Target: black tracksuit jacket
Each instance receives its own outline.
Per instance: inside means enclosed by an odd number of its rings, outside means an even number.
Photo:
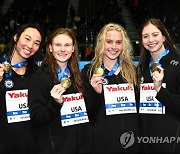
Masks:
[[[78,125],[68,126],[62,127],[61,123],[60,114],[61,105],[58,103],[51,97],[50,92],[54,85],[52,73],[48,67],[44,67],[38,70],[33,76],[29,92],[29,106],[30,110],[31,118],[34,128],[34,132],[37,148],[38,154],[87,154],[91,152],[91,129],[89,123],[77,124]],[[71,87],[66,90],[65,94],[69,94],[76,93],[77,89],[74,86],[72,81]]]
[[[138,128],[139,124],[138,119],[138,114],[136,113],[122,114],[110,115],[106,115],[105,110],[105,108],[104,93],[100,94],[96,93],[93,89],[89,82],[89,77],[88,72],[89,68],[89,64],[87,64],[82,70],[81,72],[86,91],[85,99],[87,106],[88,112],[88,116],[89,114],[91,124],[94,130],[93,135],[93,139],[94,147],[93,151],[96,151],[93,153],[104,154],[134,154],[139,152],[139,147],[136,141],[135,141],[133,145],[128,147],[129,148],[123,148],[121,142],[120,143],[120,138],[123,133],[129,132],[133,132],[134,134],[134,138],[139,135],[138,134]],[[116,84],[125,83],[125,82],[120,73],[117,75],[113,74],[112,76],[107,77],[108,81],[108,84]],[[104,71],[108,73],[108,69]],[[133,138],[128,138],[131,139]]]
[[[29,67],[24,75],[19,75],[15,73],[17,72],[12,71],[12,76],[13,77],[9,78],[4,77],[2,81],[0,83],[0,154],[35,154],[35,146],[32,133],[32,129],[31,122],[29,121],[20,122],[10,123],[7,122],[6,103],[5,96],[7,91],[28,89],[29,88],[29,84],[33,70],[33,67]],[[12,88],[7,88],[6,84],[5,84],[7,80],[11,80],[13,84]],[[3,62],[2,60],[1,63]]]
[[[176,138],[180,136],[180,55],[174,52],[170,51],[167,55],[163,57],[160,61],[161,64],[164,69],[164,76],[163,83],[166,83],[166,88],[161,87],[160,91],[157,93],[156,98],[159,101],[165,106],[165,114],[140,114],[141,130],[141,136],[145,136],[154,137],[165,139],[169,139],[172,137],[178,139]],[[176,154],[180,153],[180,143],[175,141],[168,143],[168,140],[163,143],[146,143],[142,144],[142,150],[141,148],[142,153],[161,154]],[[143,76],[144,80],[143,84],[144,83],[153,83],[152,78],[151,79],[149,68],[147,68],[144,72]]]

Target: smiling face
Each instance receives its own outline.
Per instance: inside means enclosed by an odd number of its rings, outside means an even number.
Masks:
[[[144,28],[142,32],[142,43],[145,48],[152,54],[154,54],[154,53],[159,55],[160,54],[165,50],[164,44],[165,38],[162,34],[160,30],[154,25],[150,23],[146,26]]]
[[[49,45],[50,53],[51,51],[54,57],[57,61],[58,64],[64,63],[67,64],[68,59],[69,59],[74,51],[74,46],[71,38],[68,36],[64,34],[59,34],[55,36],[52,42],[53,43]]]
[[[108,60],[115,61],[116,61],[123,49],[122,36],[121,32],[120,32],[116,30],[112,30],[108,31],[105,38],[104,49],[104,61],[110,61]]]
[[[41,35],[37,29],[33,28],[28,28],[23,31],[21,35],[15,46],[14,51],[15,52],[14,55],[18,55],[17,59],[21,59],[24,60],[30,57],[35,54],[38,50],[40,46],[40,44],[42,40]],[[14,37],[14,41],[16,42],[17,38],[16,34]]]

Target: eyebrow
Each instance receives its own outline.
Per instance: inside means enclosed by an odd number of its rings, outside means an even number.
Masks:
[[[32,38],[32,37],[26,34],[25,36],[30,37],[28,38]],[[42,42],[40,40],[36,40],[38,42]]]
[[[142,33],[142,35],[149,35],[146,33]],[[151,34],[160,33],[158,32],[154,32]]]

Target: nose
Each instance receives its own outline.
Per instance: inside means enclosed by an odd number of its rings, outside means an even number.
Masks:
[[[149,42],[153,42],[154,40],[155,39],[151,36],[149,36]]]
[[[29,41],[31,42],[28,42],[27,46],[29,47],[27,48],[32,48],[33,46],[33,42]]]
[[[61,52],[64,51],[65,51],[65,46],[63,44],[61,47]]]
[[[113,42],[112,47],[114,50],[116,47],[116,42]]]

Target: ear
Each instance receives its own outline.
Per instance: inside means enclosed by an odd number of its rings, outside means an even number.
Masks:
[[[164,35],[163,37],[163,41],[164,43],[166,39]]]
[[[72,51],[73,53],[75,49],[73,45]]]
[[[16,43],[17,38],[17,34],[15,34],[13,38]]]
[[[52,46],[53,45],[49,44],[49,51],[52,52]]]

